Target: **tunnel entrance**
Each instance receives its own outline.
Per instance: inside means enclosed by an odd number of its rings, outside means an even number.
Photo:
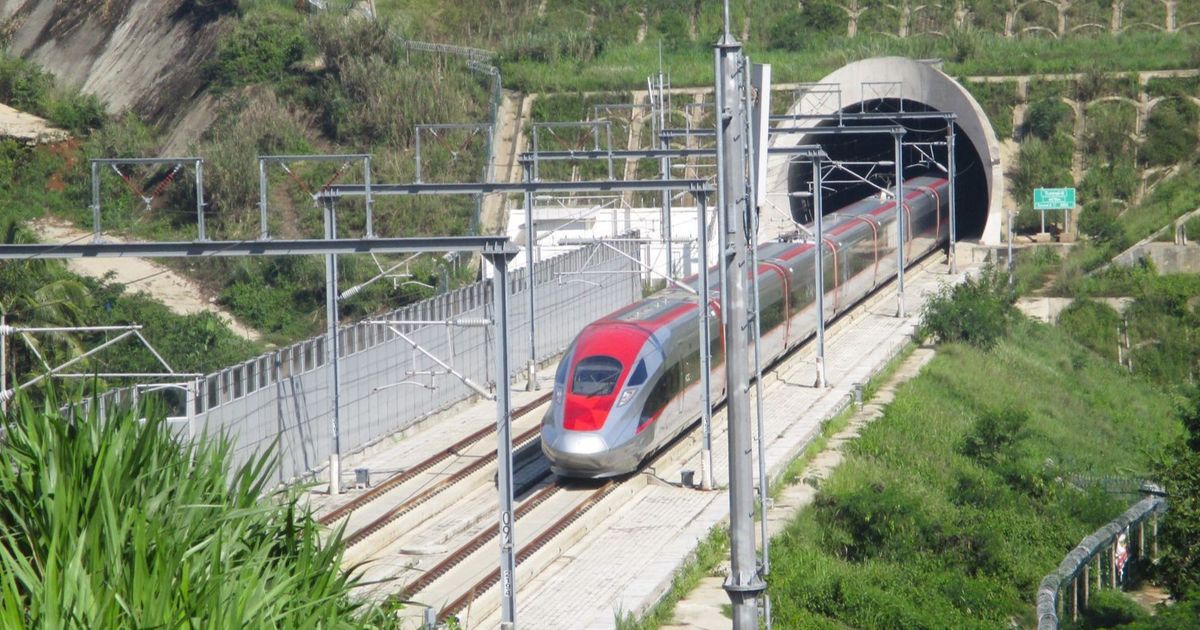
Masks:
[[[894,146],[891,134],[820,133],[819,128],[837,124],[832,114],[874,114],[867,120],[841,117],[843,127],[899,125],[906,127],[905,144],[931,142],[940,144],[922,150],[909,145],[904,151],[904,178],[945,172],[945,120],[940,118],[904,118],[901,113],[944,112],[955,114],[957,237],[990,245],[1001,243],[1002,203],[1004,182],[999,143],[984,110],[964,87],[937,68],[937,63],[898,57],[882,57],[855,61],[831,73],[816,83],[798,85],[789,114],[802,116],[786,126],[798,129],[795,133],[778,134],[771,140],[774,147],[792,147],[803,144],[820,144],[833,159],[854,162],[894,161]],[[777,155],[768,162],[767,195],[779,210],[780,220],[811,220],[811,201],[790,194],[807,190],[812,166],[788,161],[787,156]],[[825,207],[827,213],[854,200],[880,192],[874,186],[854,183],[838,183],[826,188]],[[894,165],[873,168],[864,165],[853,168],[873,184],[887,188],[893,187]],[[847,175],[836,181],[853,179]]]
[[[891,164],[880,166],[865,164],[871,162],[894,162],[894,138],[889,134],[867,133],[821,134],[819,128],[836,125],[836,121],[822,121],[806,137],[803,143],[815,143],[822,146],[831,159],[847,163],[848,168],[872,184],[859,181],[853,176],[836,169],[825,177],[824,210],[828,213],[870,195],[879,194],[878,187],[892,190],[895,185],[895,167]],[[907,179],[921,175],[946,176],[945,122],[937,119],[905,119],[904,113],[935,111],[923,103],[903,99],[877,99],[842,109],[843,113],[896,113],[895,119],[853,120],[843,118],[843,127],[898,125],[905,127],[903,155],[903,177]],[[983,234],[987,213],[969,210],[988,207],[988,184],[982,159],[959,125],[955,123],[956,206],[959,210],[956,239],[978,239]],[[812,172],[810,164],[794,163],[789,167],[788,188],[792,191],[809,191]],[[791,211],[794,219],[803,223],[813,221],[811,199],[791,197]]]

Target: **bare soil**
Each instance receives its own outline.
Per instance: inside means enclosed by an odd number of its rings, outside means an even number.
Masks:
[[[216,315],[229,326],[234,333],[244,338],[257,341],[262,338],[259,332],[240,323],[228,312],[215,305],[215,298],[193,280],[151,260],[140,258],[90,258],[86,259],[70,259],[66,264],[73,273],[99,279],[111,276],[111,280],[126,285],[130,290],[143,292],[162,303],[175,313],[185,315],[202,312],[209,312]],[[51,219],[43,219],[28,224],[41,240],[53,243],[82,242],[91,239],[92,235],[67,223]],[[106,235],[105,239],[116,243],[122,240]]]

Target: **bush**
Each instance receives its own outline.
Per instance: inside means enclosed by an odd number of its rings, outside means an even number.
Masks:
[[[835,3],[825,0],[816,0],[812,2],[806,2],[803,10],[796,10],[783,13],[772,22],[768,31],[768,37],[773,48],[795,51],[802,51],[811,49],[822,42],[826,41],[829,36],[844,35],[847,31],[848,18],[843,10]]]
[[[222,86],[238,86],[266,82],[279,82],[285,79],[287,71],[292,65],[302,60],[309,49],[309,41],[304,32],[303,25],[291,13],[262,11],[253,13],[237,23],[236,27],[221,40],[214,60],[209,68],[209,74],[214,82]]]
[[[1088,204],[1078,216],[1078,226],[1080,231],[1099,244],[1110,246],[1115,250],[1124,249],[1128,244],[1128,239],[1123,227],[1118,220],[1117,215],[1111,204],[1103,203]]]
[[[1162,583],[1177,599],[1191,593],[1194,597],[1200,590],[1200,551],[1195,544],[1200,538],[1200,395],[1194,388],[1189,399],[1180,404],[1180,416],[1184,423],[1185,433],[1171,448],[1164,462],[1159,465],[1156,474],[1170,497],[1170,509],[1160,528],[1160,538],[1168,550],[1161,560],[1159,575]]]
[[[1122,627],[1126,624],[1147,619],[1149,615],[1141,606],[1129,596],[1119,591],[1105,590],[1096,590],[1090,597],[1089,606],[1081,609],[1081,622],[1084,627],[1093,629]]]
[[[1104,303],[1082,298],[1078,298],[1059,314],[1058,325],[1080,343],[1095,352],[1113,361],[1117,361],[1117,331],[1121,318],[1116,310]]]
[[[1008,290],[1006,276],[989,267],[978,276],[953,286],[945,285],[926,302],[922,312],[921,333],[926,336],[931,336],[942,342],[965,342],[984,349],[990,348],[1005,334],[1017,315],[1012,294]]]
[[[1043,140],[1048,140],[1052,138],[1061,126],[1068,118],[1072,112],[1070,107],[1057,98],[1048,97],[1039,100],[1030,106],[1027,116],[1029,130],[1032,135]]]
[[[1197,146],[1197,135],[1196,126],[1198,117],[1196,106],[1189,102],[1181,99],[1170,99],[1155,107],[1146,122],[1146,138],[1142,150],[1142,157],[1145,163],[1154,166],[1160,166],[1181,163],[1191,158]]]

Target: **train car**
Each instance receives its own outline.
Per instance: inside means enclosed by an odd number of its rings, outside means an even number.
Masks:
[[[541,445],[554,473],[562,477],[603,478],[636,471],[643,460],[697,421],[702,406],[699,298],[681,288],[668,288],[587,325],[566,350],[556,372],[552,403],[541,425]],[[896,274],[896,202],[869,197],[825,215],[825,237],[820,251],[824,258],[825,320],[836,316]],[[767,364],[816,333],[815,244],[809,243],[770,242],[758,247],[758,280],[761,314],[761,356]],[[905,252],[908,259],[928,253],[948,236],[947,179],[919,176],[905,182]],[[713,401],[724,397],[724,342],[719,317],[710,317]],[[719,315],[720,277],[710,272],[710,314]],[[695,275],[683,282],[699,291],[699,279]]]

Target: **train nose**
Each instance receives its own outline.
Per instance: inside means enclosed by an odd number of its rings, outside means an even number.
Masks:
[[[557,474],[565,476],[591,477],[602,476],[607,472],[606,466],[608,462],[610,450],[604,438],[600,434],[557,430],[543,427],[541,444],[544,453],[551,462],[551,469]]]

